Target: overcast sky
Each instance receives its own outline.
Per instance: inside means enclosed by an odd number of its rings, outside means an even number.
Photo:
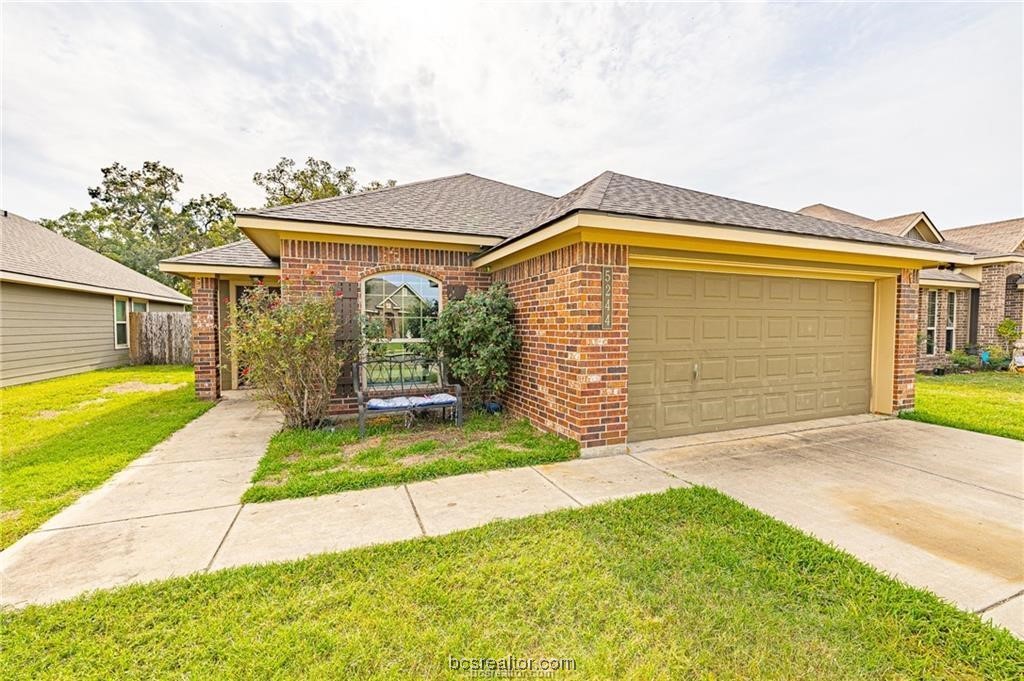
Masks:
[[[2,6],[2,206],[33,219],[88,206],[87,186],[98,184],[102,165],[160,160],[185,175],[184,196],[225,191],[241,206],[259,205],[263,197],[250,178],[283,155],[301,159],[310,155],[357,168],[360,180],[391,178],[404,182],[466,171],[558,195],[608,170],[788,209],[821,201],[876,218],[925,209],[941,228],[1024,215],[1022,159],[1022,8],[1021,4],[573,5],[538,4],[479,5],[422,2],[406,5],[380,3],[346,6],[139,4]]]

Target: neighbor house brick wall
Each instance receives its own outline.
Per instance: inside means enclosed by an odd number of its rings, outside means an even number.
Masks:
[[[515,323],[522,346],[515,359],[511,385],[505,400],[510,412],[531,420],[537,426],[576,439],[584,448],[624,444],[627,436],[628,324],[628,248],[624,245],[573,244],[495,272],[494,280],[506,282],[516,305]],[[602,328],[602,268],[609,266],[612,278],[610,328]]]
[[[373,274],[394,271],[417,272],[434,278],[442,283],[441,306],[450,299],[452,286],[465,286],[469,291],[487,288],[490,282],[490,275],[472,267],[472,253],[421,248],[412,248],[282,239],[280,255],[282,295],[286,297],[302,291],[330,290],[337,282],[359,282]],[[354,396],[338,395],[332,402],[331,414],[351,413],[356,408]]]
[[[956,300],[954,323],[954,349],[966,349],[969,339],[970,289],[947,289],[928,287],[920,287],[919,294],[918,335],[919,342],[918,346],[917,367],[918,371],[930,371],[938,367],[945,367],[950,365],[945,338],[947,321],[949,317],[948,300],[948,292],[955,292]],[[925,339],[927,329],[928,295],[929,291],[936,291],[938,299],[938,312],[936,322],[936,341],[934,354],[928,355]]]
[[[896,304],[896,325],[894,359],[893,409],[896,412],[913,409],[915,400],[915,375],[917,364],[918,305],[919,297],[918,270],[903,269],[897,279]]]
[[[220,360],[218,306],[217,296],[218,292],[216,277],[194,278],[192,296],[193,305],[192,320],[192,346],[195,380],[195,391],[198,398],[205,400],[215,400],[219,398],[221,389],[219,364]]]
[[[979,311],[978,332],[978,343],[982,346],[1000,344],[1001,340],[996,332],[997,325],[1007,317],[1015,319],[1019,324],[1024,322],[1024,312],[1021,308],[1022,304],[1021,292],[1009,283],[1009,279],[1024,274],[1024,264],[1016,263],[1002,263],[983,266],[982,270]]]

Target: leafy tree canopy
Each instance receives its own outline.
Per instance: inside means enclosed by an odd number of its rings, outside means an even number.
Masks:
[[[334,167],[330,162],[309,157],[301,168],[293,159],[282,157],[274,167],[264,172],[256,172],[253,177],[253,182],[264,189],[266,196],[266,207],[286,205],[308,201],[381,189],[395,186],[396,180],[374,180],[360,187],[355,178],[355,167],[349,166],[339,169]]]
[[[204,194],[183,202],[177,197],[183,177],[175,170],[156,161],[147,161],[136,171],[119,163],[103,168],[101,185],[87,189],[91,200],[89,208],[82,210],[73,209],[56,219],[40,221],[44,226],[150,277],[186,293],[190,291],[190,282],[159,271],[158,262],[163,259],[225,244],[241,238],[232,214],[237,208],[226,194]]]

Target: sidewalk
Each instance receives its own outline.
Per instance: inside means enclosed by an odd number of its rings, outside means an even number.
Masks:
[[[308,555],[457,531],[504,518],[515,518],[687,485],[682,480],[627,455],[478,473],[404,485],[243,506],[238,502],[281,419],[240,394],[233,394],[212,409],[0,555],[3,584],[0,606],[13,607],[64,600],[86,591],[203,572],[241,565],[297,559]]]

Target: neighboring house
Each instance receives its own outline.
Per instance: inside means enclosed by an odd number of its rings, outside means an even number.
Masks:
[[[995,329],[1004,318],[1011,318],[1024,327],[1024,218],[938,231],[923,212],[880,220],[874,220],[822,204],[800,208],[799,213],[886,233],[945,244],[974,255],[973,261],[953,269],[926,268],[920,272],[918,370],[928,370],[949,365],[948,353],[958,349],[971,349],[1002,343]]]
[[[3,211],[0,220],[0,385],[6,386],[128,363],[128,315],[131,310],[182,311],[192,302],[188,297],[139,273],[24,218]]]
[[[1002,343],[995,329],[1003,319],[1010,318],[1024,328],[1024,217],[1010,220],[942,230],[947,243],[975,254],[973,265],[964,267],[964,273],[980,283],[980,299],[977,308],[977,343],[983,346]]]
[[[890,234],[607,172],[559,198],[467,174],[429,180],[366,193],[236,214],[247,241],[162,262],[162,270],[193,278],[196,389],[202,398],[215,399],[238,378],[220,337],[227,317],[226,304],[257,279],[282,288],[283,296],[294,290],[333,289],[343,315],[366,312],[366,292],[385,289],[380,280],[398,276],[416,292],[435,290],[440,306],[493,282],[505,282],[516,305],[515,323],[522,343],[504,402],[509,412],[579,441],[589,454],[619,449],[628,441],[864,412],[891,414],[914,406],[919,269],[970,263],[971,255],[927,239]],[[350,412],[355,404],[347,386],[339,385],[333,413]]]

